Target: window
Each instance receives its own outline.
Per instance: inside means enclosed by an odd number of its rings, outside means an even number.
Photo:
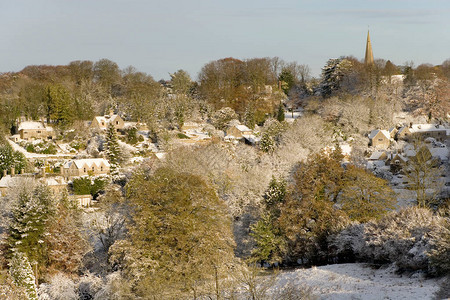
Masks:
[[[41,131],[37,131],[37,133],[41,133]]]
[[[119,121],[116,121],[116,125],[119,125]]]
[[[381,138],[377,140],[380,142],[384,140]]]
[[[93,173],[95,170],[94,165],[92,168]]]
[[[86,172],[86,168],[84,166],[84,172]]]
[[[104,126],[105,126],[105,123],[102,121],[101,125]]]
[[[103,166],[101,166],[100,170],[103,171]]]

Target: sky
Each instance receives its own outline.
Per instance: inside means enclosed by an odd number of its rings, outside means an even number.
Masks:
[[[399,65],[413,60],[415,66],[425,63],[436,65],[450,58],[450,0],[229,0],[0,0],[0,72],[19,71],[29,65],[65,65],[76,60],[88,60],[95,61],[106,58],[116,62],[122,69],[132,65],[138,70],[151,75],[157,80],[170,78],[169,74],[181,69],[188,71],[192,78],[196,79],[202,67],[208,62],[227,57],[243,59],[261,57],[279,57],[286,61],[309,65],[314,76],[320,76],[321,69],[328,59],[351,55],[363,60],[367,33],[369,29],[375,59],[382,58]]]

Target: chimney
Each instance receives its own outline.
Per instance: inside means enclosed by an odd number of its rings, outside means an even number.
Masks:
[[[112,109],[109,110],[109,115],[112,116],[114,115],[114,110]]]
[[[5,170],[7,169],[3,170],[3,176],[4,178],[7,174],[7,170]]]
[[[20,174],[24,174],[24,170],[23,167],[20,171]]]
[[[11,177],[15,175],[15,168],[13,167],[11,167]]]
[[[45,167],[41,167],[41,176],[44,177],[45,177],[46,173],[45,175]]]

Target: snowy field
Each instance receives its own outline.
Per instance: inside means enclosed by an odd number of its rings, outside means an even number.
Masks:
[[[434,298],[433,294],[439,289],[437,279],[426,279],[417,273],[412,275],[397,275],[392,267],[388,268],[373,269],[367,264],[337,264],[283,272],[277,276],[276,286],[271,293],[276,293],[277,289],[289,284],[312,287],[314,295],[321,299],[365,299],[371,300],[380,299],[418,299],[425,300]]]

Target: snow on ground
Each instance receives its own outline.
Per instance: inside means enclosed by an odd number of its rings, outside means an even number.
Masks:
[[[7,140],[12,147],[14,151],[17,151],[22,153],[27,159],[40,158],[62,157],[71,157],[74,155],[72,154],[67,154],[59,153],[54,155],[50,154],[42,154],[27,152],[24,148],[12,141],[8,139]]]
[[[28,152],[23,148],[17,144],[12,141],[8,139],[7,140],[12,147],[14,151],[16,151],[20,152],[25,155],[26,158],[44,158],[48,156],[49,155],[33,153]]]
[[[296,119],[304,115],[302,110],[300,111],[295,111],[293,112],[285,111],[285,120],[290,123],[294,121]]]
[[[433,299],[433,295],[439,288],[437,279],[425,279],[418,273],[411,275],[396,275],[394,267],[375,269],[366,264],[354,263],[356,264],[337,264],[283,272],[277,276],[276,287],[271,291],[275,294],[277,290],[290,283],[296,285],[313,287],[313,294],[320,297],[318,299],[362,299],[366,300],[379,299]]]

